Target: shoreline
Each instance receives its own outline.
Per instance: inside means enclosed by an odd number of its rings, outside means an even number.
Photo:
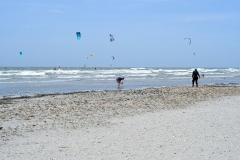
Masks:
[[[4,96],[0,97],[0,101],[3,100],[19,99],[26,98],[35,98],[48,96],[65,95],[77,94],[91,92],[114,92],[123,91],[134,90],[151,89],[157,88],[172,87],[188,87],[192,85],[184,85],[182,86],[167,86],[151,87],[147,87],[131,89],[126,89],[108,90],[93,90],[75,91],[64,92],[48,93],[40,93],[30,94],[22,95]],[[198,86],[213,86],[218,87],[216,86],[222,87],[239,86],[240,86],[240,83],[214,83],[210,84],[201,84]]]
[[[151,144],[151,131],[153,127],[155,132],[160,132],[161,128],[168,131],[157,136],[164,136],[154,140],[159,141],[166,135],[174,132],[176,137],[177,133],[173,127],[179,128],[178,121],[185,127],[191,127],[186,130],[190,137],[194,137],[196,133],[190,132],[197,129],[199,125],[194,126],[192,121],[196,121],[195,116],[201,113],[201,119],[203,119],[205,114],[209,114],[205,123],[212,129],[219,127],[211,124],[219,123],[220,126],[226,126],[225,121],[234,126],[227,131],[223,130],[222,132],[231,132],[235,132],[234,128],[237,128],[235,123],[238,119],[238,109],[240,93],[240,88],[239,84],[216,84],[214,85],[199,85],[199,87],[183,86],[169,87],[151,88],[128,90],[106,91],[93,91],[65,94],[46,95],[35,97],[28,97],[1,99],[0,102],[0,134],[1,138],[0,143],[0,154],[6,158],[11,156],[11,159],[18,158],[24,156],[33,158],[37,155],[38,159],[43,159],[44,155],[41,151],[46,152],[49,159],[53,155],[58,158],[68,153],[74,154],[71,149],[78,148],[77,153],[88,159],[96,159],[98,154],[94,152],[92,148],[99,150],[104,146],[98,146],[98,141],[103,140],[102,144],[114,147],[114,142],[110,139],[106,137],[102,139],[100,136],[108,135],[117,141],[123,138],[126,143],[131,146],[125,139],[129,136],[133,138],[135,136],[139,136],[138,131],[144,135],[141,139],[141,144],[147,148],[147,144]],[[158,147],[151,149],[161,150],[160,145],[167,147],[165,150],[167,155],[167,148],[174,151],[174,147],[166,141],[165,144],[158,144]],[[178,135],[176,140],[169,137],[175,144],[182,139]],[[232,113],[236,118],[229,122],[228,115],[230,118]],[[82,141],[87,153],[92,156],[86,155],[81,145]],[[222,111],[220,115],[217,111],[221,108],[230,115],[226,114]],[[124,132],[123,137],[119,134],[115,135],[116,131]],[[214,116],[222,115],[217,119],[221,122],[216,122]],[[117,146],[121,151],[125,144],[121,144],[121,146]],[[204,145],[204,140],[200,144],[196,143],[194,145]],[[204,137],[209,135],[202,130]],[[134,117],[138,117],[138,122],[134,121]],[[107,156],[107,150],[105,149],[105,159]],[[133,149],[130,153],[135,153],[133,145]],[[92,144],[94,138],[97,142]],[[145,131],[150,134],[145,136]],[[138,143],[134,139],[133,144]],[[71,157],[70,159],[79,159],[77,158]],[[165,118],[160,118],[163,114]],[[147,128],[147,130],[142,130],[142,128]],[[215,136],[215,132],[210,132]],[[111,149],[116,151],[116,149],[109,147]],[[114,155],[109,157],[114,159]],[[132,134],[128,135],[129,130]],[[172,113],[173,117],[169,117]],[[156,123],[160,124],[156,127]],[[86,141],[86,137],[90,138]],[[10,152],[7,148],[11,148]],[[191,124],[191,126],[186,125]]]

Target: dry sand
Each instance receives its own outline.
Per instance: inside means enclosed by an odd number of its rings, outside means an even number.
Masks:
[[[115,159],[207,159],[240,159],[240,86],[236,84],[230,85],[202,85],[197,88],[193,88],[189,86],[153,88],[133,90],[105,91],[94,91],[78,93],[49,95],[40,95],[33,97],[10,98],[0,99],[0,159]]]

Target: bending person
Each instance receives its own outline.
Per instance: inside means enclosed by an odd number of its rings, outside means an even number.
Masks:
[[[122,80],[123,82],[124,78],[124,77],[118,77],[116,80],[118,84],[118,88],[120,88],[120,84],[123,84]]]

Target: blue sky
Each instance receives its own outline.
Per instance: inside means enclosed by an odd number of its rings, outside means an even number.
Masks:
[[[57,66],[68,67],[83,67],[85,63],[88,67],[110,67],[110,65],[117,67],[240,67],[240,0],[130,0],[72,0],[68,1],[64,0],[2,0],[0,3],[0,66],[46,66],[53,67]],[[115,42],[110,42],[109,38],[109,34],[113,34],[115,38]],[[76,32],[81,32],[82,36],[80,40],[77,41]],[[190,45],[188,40],[183,39],[190,36],[192,42]],[[18,55],[20,51],[24,54],[22,56]],[[93,58],[88,58],[90,54],[93,54]],[[111,56],[116,56],[114,61]]]

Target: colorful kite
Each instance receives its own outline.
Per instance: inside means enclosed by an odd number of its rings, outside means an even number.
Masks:
[[[110,40],[111,42],[115,40],[113,35],[110,34]]]
[[[77,38],[79,41],[81,37],[81,33],[80,32],[76,32]]]
[[[183,40],[189,39],[189,46],[191,43],[191,39],[187,37]]]

